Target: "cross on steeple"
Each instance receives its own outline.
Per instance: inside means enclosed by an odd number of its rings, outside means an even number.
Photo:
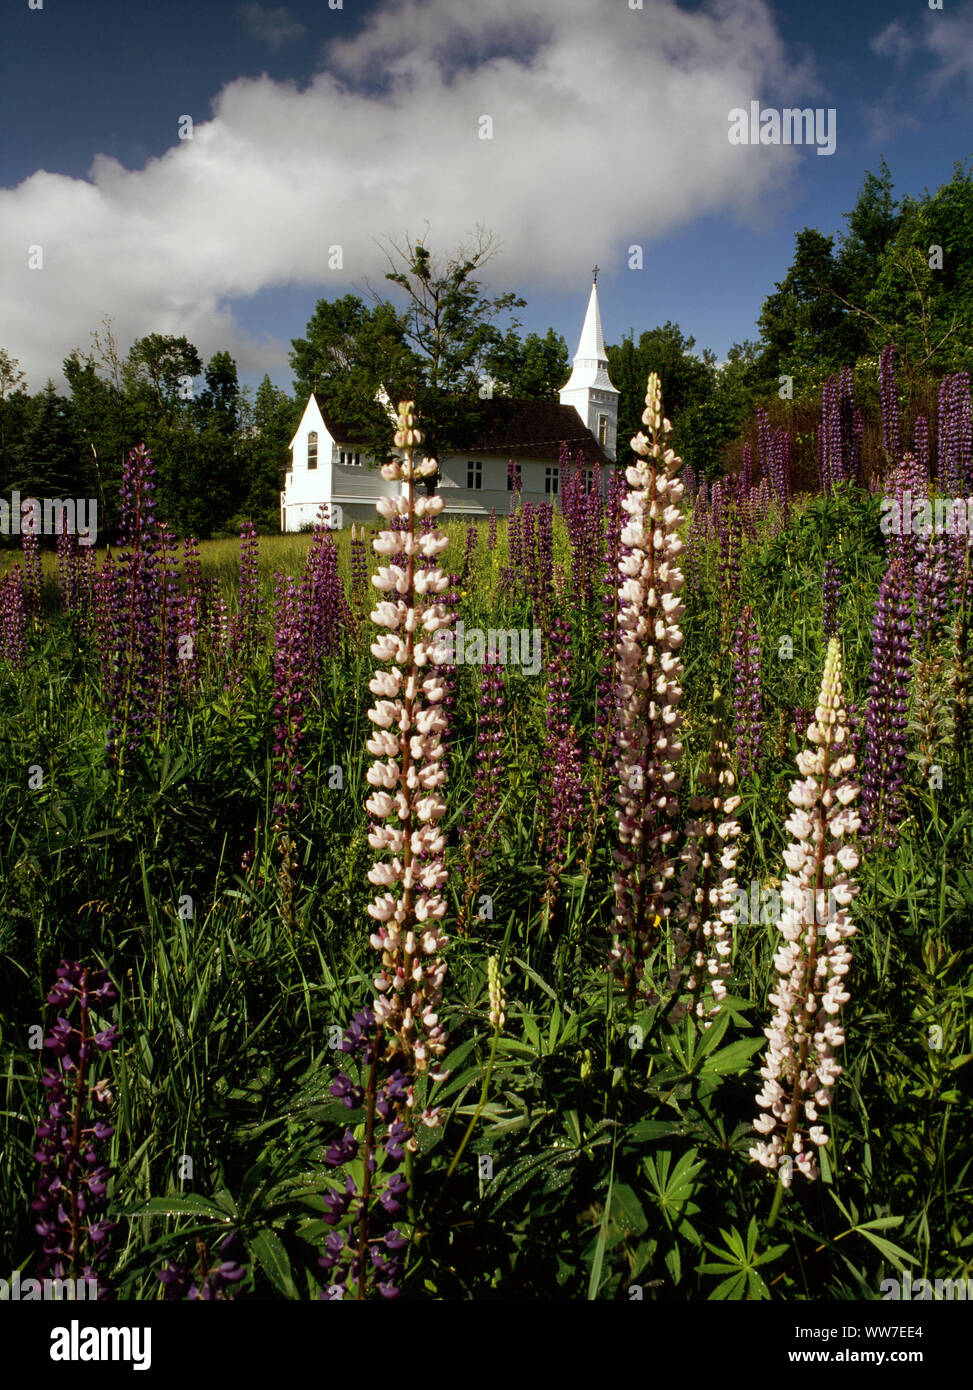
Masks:
[[[592,275],[593,273],[593,283],[597,284],[597,276],[599,272],[600,268],[597,264],[593,267]]]

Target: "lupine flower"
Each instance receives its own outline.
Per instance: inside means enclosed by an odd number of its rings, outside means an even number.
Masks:
[[[448,877],[443,862],[445,839],[438,823],[447,811],[440,790],[446,778],[441,763],[446,719],[441,707],[445,686],[435,669],[423,676],[424,667],[440,665],[449,658],[436,634],[450,625],[445,607],[437,598],[449,584],[439,568],[418,568],[417,559],[432,561],[446,548],[449,539],[437,530],[417,535],[416,519],[439,516],[444,504],[441,495],[415,497],[415,479],[435,472],[434,460],[413,461],[413,449],[422,439],[409,402],[399,405],[395,445],[406,452],[404,460],[383,465],[383,477],[407,482],[406,495],[379,499],[376,507],[385,518],[402,517],[408,525],[404,532],[383,531],[372,543],[376,554],[385,557],[404,549],[406,564],[381,566],[371,581],[382,597],[370,617],[384,631],[370,647],[373,655],[388,668],[379,667],[368,686],[377,701],[368,714],[375,728],[366,745],[375,760],[365,776],[374,790],[365,805],[373,821],[368,837],[370,846],[382,855],[367,875],[380,892],[367,909],[378,925],[369,940],[382,957],[374,1012],[394,1051],[401,1052],[407,1070],[421,1072],[445,1052],[447,1035],[438,1013],[446,965],[438,954],[446,939],[440,927],[447,905],[440,892]]]
[[[824,565],[823,588],[823,632],[826,640],[839,634],[837,613],[841,603],[843,574],[840,567],[836,561],[827,558]]]
[[[938,413],[938,473],[942,494],[952,497],[965,496],[973,489],[973,414],[971,410],[970,379],[968,372],[959,372],[945,378],[940,386]]]
[[[679,925],[672,930],[676,965],[670,975],[670,988],[684,991],[668,1015],[674,1022],[689,1012],[707,1028],[727,994],[725,980],[729,973],[737,882],[733,875],[738,849],[735,842],[741,831],[734,814],[742,799],[733,793],[734,777],[729,765],[729,750],[719,722],[715,722],[707,770],[702,779],[702,791],[690,799],[691,816],[686,825],[686,845],[680,857],[685,866],[679,880],[681,902],[675,915]],[[704,998],[707,984],[711,987],[712,1000]]]
[[[461,576],[463,583],[469,584],[475,575],[476,571],[478,551],[478,536],[477,525],[473,522],[469,522],[467,526],[466,541]]]
[[[871,845],[884,841],[889,848],[894,848],[898,838],[898,825],[903,813],[902,791],[905,767],[905,754],[912,629],[908,589],[900,560],[893,560],[880,586],[872,628],[873,652],[869,681],[869,694],[864,733],[864,764],[862,776],[862,817],[863,835]]]
[[[204,601],[201,565],[197,540],[191,536],[183,540],[183,575],[185,588],[178,614],[178,656],[180,681],[184,696],[195,690],[199,682],[200,670],[199,650],[200,632]]]
[[[493,955],[488,960],[488,991],[490,1007],[489,1018],[491,1027],[498,1030],[504,1026],[506,1015],[506,1002],[500,972],[500,957]]]
[[[547,693],[547,731],[544,749],[541,805],[543,809],[542,828],[542,848],[547,867],[546,899],[552,904],[557,878],[566,866],[568,832],[577,824],[582,808],[582,759],[576,731],[570,720],[569,703],[571,679],[570,628],[565,618],[557,618],[551,627],[549,673]]]
[[[291,820],[301,813],[299,790],[304,767],[300,760],[300,750],[305,738],[304,724],[309,698],[309,629],[305,589],[293,576],[282,577],[278,573],[275,577],[274,646],[274,698],[275,734],[273,747],[275,804],[273,813],[276,830],[284,832]]]
[[[244,671],[251,665],[259,645],[263,604],[260,596],[259,585],[259,538],[255,526],[248,518],[241,524],[239,556],[239,604],[235,622],[231,625],[232,639],[239,671]]]
[[[351,528],[350,543],[350,561],[352,588],[352,603],[356,613],[363,614],[369,598],[368,589],[369,570],[364,527],[357,531],[354,523]]]
[[[343,637],[351,628],[352,616],[348,605],[339,571],[337,549],[325,522],[320,518],[314,525],[312,542],[307,555],[305,572],[306,596],[305,602],[308,610],[308,649],[313,671],[319,672],[323,660],[340,652]]]
[[[467,831],[468,859],[481,864],[497,840],[499,831],[497,814],[501,791],[504,738],[504,682],[502,668],[496,655],[485,662],[480,683],[477,725],[477,751],[470,823]]]
[[[750,604],[744,606],[733,637],[734,669],[734,710],[735,714],[734,737],[740,776],[744,777],[756,770],[760,758],[762,725],[759,637],[755,615]]]
[[[0,577],[0,656],[15,669],[20,668],[26,660],[27,650],[26,638],[27,610],[22,571],[19,567]]]
[[[522,488],[521,467],[512,459],[508,461],[508,479],[511,485],[511,491],[513,495],[511,499],[511,509],[515,504],[515,498],[519,498]]]
[[[39,539],[34,528],[35,512],[24,516],[21,538],[24,572],[23,584],[25,604],[28,617],[36,618],[40,616],[43,585],[43,574]]]
[[[827,494],[833,491],[835,483],[841,480],[844,475],[842,452],[841,423],[837,381],[833,373],[824,385],[822,392],[822,420],[818,430],[818,464],[819,480],[822,493]]]
[[[107,1186],[113,1173],[99,1157],[98,1146],[113,1135],[115,1128],[102,1117],[113,1100],[106,1078],[93,1079],[97,1054],[110,1051],[120,1036],[113,1025],[99,1030],[92,1011],[105,1012],[119,997],[105,972],[63,960],[57,971],[57,981],[46,999],[58,1009],[57,1020],[43,1044],[52,1059],[40,1078],[47,1093],[47,1118],[37,1126],[38,1146],[34,1156],[40,1167],[36,1196],[30,1207],[37,1215],[35,1228],[43,1243],[39,1271],[58,1279],[82,1279],[97,1282],[99,1299],[107,1296],[109,1286],[102,1270],[111,1255],[111,1236],[117,1224],[107,1218]]]
[[[896,366],[896,346],[888,345],[881,350],[879,365],[880,393],[881,401],[883,444],[887,458],[892,465],[897,462],[901,455],[899,410],[895,376]]]
[[[331,1228],[318,1262],[328,1275],[322,1299],[343,1299],[353,1290],[357,1298],[365,1298],[371,1290],[386,1298],[398,1297],[401,1254],[408,1242],[393,1224],[408,1194],[408,1180],[396,1168],[416,1146],[409,1118],[414,1101],[412,1077],[398,1067],[388,1071],[388,1061],[380,1057],[375,1013],[366,1008],[355,1015],[341,1042],[341,1050],[357,1059],[364,1085],[355,1083],[347,1073],[338,1073],[330,1092],[351,1110],[365,1106],[385,1124],[384,1136],[374,1134],[372,1122],[366,1123],[364,1141],[356,1140],[350,1128],[327,1149],[324,1162],[332,1168],[342,1168],[361,1155],[363,1170],[362,1188],[346,1173],[342,1184],[325,1191],[323,1223]],[[379,1066],[386,1072],[379,1086]]]
[[[630,491],[620,502],[629,520],[620,533],[620,543],[629,550],[619,558],[617,678],[619,727],[617,736],[618,812],[619,846],[614,877],[616,938],[612,951],[612,968],[634,995],[645,957],[651,948],[656,920],[668,917],[672,893],[667,884],[675,869],[668,849],[674,833],[669,820],[678,811],[676,764],[683,750],[679,738],[682,665],[678,653],[684,639],[678,623],[685,608],[678,597],[684,580],[679,565],[682,485],[677,474],[682,461],[662,442],[672,427],[662,416],[660,378],[654,373],[649,377],[643,421],[651,435],[637,434],[630,444],[638,462],[625,471]]]
[[[886,498],[891,504],[890,517],[893,525],[888,534],[888,552],[890,559],[898,557],[903,561],[903,576],[911,588],[918,550],[918,536],[913,526],[915,504],[926,501],[928,493],[928,478],[913,455],[907,453],[891,472],[886,489]]]
[[[163,604],[158,528],[154,514],[155,468],[150,454],[143,444],[130,451],[124,467],[120,491],[120,530],[124,546],[113,581],[106,580],[102,588],[103,607],[102,624],[113,624],[108,639],[109,667],[104,687],[109,719],[107,749],[121,779],[124,756],[141,747],[150,723],[157,721],[160,704],[160,654],[167,644],[168,610]]]
[[[236,1232],[232,1232],[217,1243],[215,1249],[219,1258],[211,1264],[204,1243],[197,1239],[197,1265],[192,1268],[173,1262],[167,1262],[157,1276],[165,1289],[165,1298],[170,1301],[177,1300],[228,1301],[232,1299],[237,1285],[245,1277],[246,1269],[240,1261],[243,1257],[242,1242]]]
[[[77,537],[68,530],[68,519],[66,509],[61,516],[61,529],[56,538],[57,565],[61,606],[63,612],[74,612],[78,608],[81,595],[78,576],[78,546]]]
[[[851,840],[861,825],[854,804],[860,790],[853,778],[855,766],[843,703],[840,641],[830,640],[814,722],[807,731],[811,748],[798,753],[797,764],[803,779],[794,782],[788,795],[794,809],[785,824],[793,839],[783,856],[788,871],[782,886],[781,943],[773,961],[780,980],[769,998],[776,1011],[766,1032],[768,1046],[760,1073],[764,1083],[756,1098],[762,1112],[753,1127],[763,1137],[749,1151],[752,1159],[778,1172],[782,1186],[790,1186],[794,1167],[811,1181],[818,1176],[817,1148],[829,1142],[821,1114],[831,1103],[833,1085],[843,1070],[834,1057],[845,1040],[837,1015],[850,996],[845,985],[852,958],[847,942],[857,931],[847,909],[859,889],[849,876],[859,865],[859,854]]]

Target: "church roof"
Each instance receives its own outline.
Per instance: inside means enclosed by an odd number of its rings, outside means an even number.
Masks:
[[[475,402],[475,425],[469,435],[456,443],[452,451],[556,461],[562,444],[567,444],[573,459],[582,451],[586,462],[611,463],[573,406],[555,402],[496,397]],[[344,423],[332,416],[319,397],[315,396],[322,418],[333,439],[339,444],[356,443],[353,431]]]

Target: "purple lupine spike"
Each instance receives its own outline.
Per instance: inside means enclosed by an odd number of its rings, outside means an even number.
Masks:
[[[882,349],[879,362],[879,371],[883,440],[883,445],[889,465],[895,466],[901,455],[899,409],[896,385],[896,360],[897,350],[894,344],[889,344]]]
[[[902,560],[894,558],[880,585],[872,627],[873,651],[869,680],[869,695],[863,735],[862,816],[863,835],[872,846],[881,843],[893,849],[898,840],[898,826],[904,811],[902,792],[906,757],[906,729],[912,641],[909,587]]]
[[[476,523],[468,522],[467,528],[463,562],[461,574],[461,582],[469,586],[475,578],[478,556],[478,533]]]
[[[888,553],[890,558],[900,558],[903,563],[903,577],[911,588],[918,552],[918,533],[915,525],[917,508],[928,500],[928,479],[914,456],[907,453],[890,474],[883,504],[882,530],[888,535]]]
[[[352,606],[360,618],[364,619],[369,599],[369,569],[365,528],[357,530],[354,523],[351,528],[350,545],[350,559]]]
[[[622,545],[620,538],[623,521],[622,500],[628,490],[624,473],[614,469],[610,475],[603,515],[601,558],[603,586],[602,621],[602,657],[597,688],[595,721],[599,734],[597,741],[599,763],[603,765],[614,755],[615,718],[617,710],[616,691],[618,592],[619,561],[629,550]]]
[[[754,483],[753,471],[752,450],[750,443],[744,443],[742,447],[742,458],[740,474],[743,491],[748,494]],[[683,470],[685,475],[687,465]]]
[[[325,1165],[339,1170],[362,1155],[363,1180],[361,1184],[342,1170],[343,1181],[325,1191],[323,1223],[330,1227],[318,1265],[327,1273],[321,1299],[365,1298],[376,1293],[386,1299],[399,1296],[403,1253],[409,1243],[395,1225],[409,1191],[408,1178],[398,1168],[404,1161],[407,1148],[415,1148],[410,1114],[414,1103],[414,1078],[377,1055],[374,1014],[368,1009],[368,1033],[356,1026],[346,1032],[341,1049],[356,1059],[361,1076],[369,1075],[368,1085],[356,1085],[346,1073],[339,1074],[334,1088],[347,1105],[349,1095],[357,1106],[372,1104],[381,1122],[373,1135],[370,1124],[362,1141],[356,1140],[349,1129],[326,1150]],[[379,1085],[378,1066],[384,1074]]]
[[[24,516],[22,523],[21,542],[24,572],[24,598],[28,616],[34,618],[40,616],[43,587],[43,576],[39,537],[35,529],[36,511],[30,513],[30,521]]]
[[[125,756],[141,747],[150,726],[157,726],[164,670],[160,656],[168,639],[169,612],[164,597],[165,550],[160,550],[160,530],[154,514],[155,469],[149,450],[140,443],[126,458],[120,489],[120,530],[125,547],[114,575],[115,600],[108,605],[114,619],[110,643],[110,674],[105,686],[108,721],[107,751],[121,779]]]
[[[263,604],[261,600],[259,586],[259,538],[256,528],[250,519],[242,521],[240,532],[238,607],[236,619],[231,628],[238,669],[245,670],[251,665],[259,645]]]
[[[113,1172],[100,1158],[97,1147],[114,1134],[114,1127],[103,1118],[113,1099],[107,1078],[94,1079],[98,1054],[111,1051],[119,1036],[115,1025],[99,1030],[91,1010],[104,1014],[119,997],[105,972],[63,960],[47,1001],[57,1008],[57,1020],[43,1046],[52,1059],[40,1078],[46,1091],[47,1117],[37,1125],[38,1146],[34,1156],[40,1168],[32,1210],[36,1215],[35,1229],[42,1240],[39,1272],[57,1279],[85,1280],[98,1289],[97,1298],[107,1298],[111,1290],[103,1269],[112,1255],[112,1238],[117,1224],[107,1218],[107,1187]]]
[[[863,429],[863,417],[854,400],[854,374],[851,366],[843,366],[839,375],[839,404],[842,468],[842,478],[859,486],[862,478],[862,463],[861,448]]]
[[[0,657],[16,670],[24,665],[27,655],[27,607],[22,570],[18,567],[0,578]]]
[[[339,570],[337,549],[326,524],[319,520],[315,525],[305,567],[306,604],[309,615],[309,653],[314,671],[319,671],[322,661],[337,654],[341,649],[343,637],[352,627],[352,615],[348,604]]]
[[[304,769],[300,759],[300,750],[305,738],[305,718],[309,700],[310,639],[305,587],[294,577],[275,574],[274,649],[274,701],[275,733],[273,749],[275,778],[273,786],[275,798],[273,815],[275,830],[286,832],[289,822],[301,813],[300,786]]]
[[[553,505],[549,503],[541,503],[537,510],[537,523],[536,562],[533,585],[538,621],[546,628],[553,606],[554,597],[553,584]]]
[[[926,477],[930,477],[930,444],[929,423],[925,416],[921,415],[916,417],[914,425],[914,454],[923,473]]]
[[[215,1249],[218,1259],[212,1263],[203,1241],[197,1240],[197,1263],[193,1268],[167,1260],[157,1276],[164,1289],[164,1298],[169,1301],[179,1300],[228,1301],[233,1298],[238,1284],[245,1277],[244,1246],[237,1232],[231,1232],[216,1244]]]
[[[919,646],[947,616],[950,575],[949,564],[950,550],[948,537],[928,535],[918,537],[915,577],[913,589],[914,603],[914,645]]]
[[[66,508],[61,515],[61,528],[56,538],[56,544],[58,579],[61,609],[65,612],[75,612],[79,605],[78,562],[78,545],[76,536],[69,531]]]
[[[762,406],[757,406],[756,413],[759,466],[762,476],[772,474],[773,462],[773,444],[774,436],[766,409]]]
[[[200,677],[199,643],[204,609],[204,589],[198,543],[194,536],[184,538],[182,570],[185,589],[177,613],[177,654],[180,685],[185,698],[197,689]]]
[[[790,436],[786,429],[781,428],[775,432],[771,444],[773,463],[769,473],[774,492],[780,507],[783,523],[787,523],[792,495],[791,448]]]
[[[543,831],[542,841],[547,870],[546,898],[549,903],[553,900],[557,880],[566,865],[568,831],[578,822],[582,807],[582,772],[581,753],[576,732],[570,717],[571,665],[571,641],[570,626],[566,619],[559,617],[552,622],[549,638],[549,674],[547,688],[547,725],[542,782]]]
[[[516,499],[519,498],[522,490],[521,466],[512,459],[508,461],[508,479],[510,484],[511,496],[511,510],[513,510],[516,504]]]
[[[795,733],[798,743],[803,742],[814,712],[802,706],[793,706],[792,711],[792,719]]]
[[[734,707],[735,715],[734,738],[740,778],[746,777],[757,770],[760,758],[762,727],[759,638],[755,615],[751,606],[747,603],[743,608],[735,630],[732,647],[734,654]]]
[[[467,835],[471,861],[482,864],[496,844],[499,836],[499,818],[497,814],[502,795],[502,781],[504,737],[504,677],[497,655],[487,656],[480,683],[477,723],[477,751],[469,826]]]
[[[825,563],[822,589],[823,597],[823,633],[825,640],[839,635],[838,612],[842,599],[842,589],[843,575],[840,565],[835,561],[828,559]]]
[[[822,493],[829,494],[844,477],[844,462],[842,456],[841,420],[837,381],[833,373],[824,386],[822,392],[822,417],[818,432],[818,461],[819,481]]]
[[[943,495],[949,497],[966,496],[973,488],[973,468],[971,464],[971,448],[973,444],[973,424],[971,420],[970,379],[967,372],[959,372],[945,378],[940,384],[938,412],[938,476]]]

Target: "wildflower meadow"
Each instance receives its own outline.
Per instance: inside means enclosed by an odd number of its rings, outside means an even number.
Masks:
[[[426,493],[422,419],[402,401],[383,474],[400,488],[365,526],[267,538],[245,523],[237,544],[176,539],[154,508],[154,459],[143,444],[130,449],[121,488],[119,538],[105,551],[64,532],[48,552],[28,533],[0,577],[0,1113],[0,1223],[7,1266],[21,1281],[72,1280],[100,1300],[337,1300],[880,1301],[903,1285],[973,1279],[971,1035],[970,529],[973,471],[969,375],[948,376],[926,412],[906,400],[889,347],[868,379],[847,369],[822,385],[819,426],[805,431],[761,406],[742,437],[740,468],[716,480],[695,476],[671,448],[658,376],[651,375],[629,463],[603,473],[562,456],[562,496],[535,506],[512,483],[510,512],[480,524],[444,519],[442,495]]]

